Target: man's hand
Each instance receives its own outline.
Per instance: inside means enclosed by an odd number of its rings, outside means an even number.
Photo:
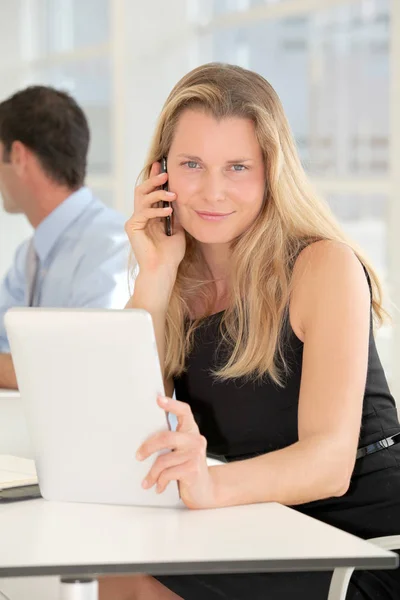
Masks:
[[[0,354],[0,388],[13,389],[18,389],[18,386],[16,376],[12,359],[11,354]]]

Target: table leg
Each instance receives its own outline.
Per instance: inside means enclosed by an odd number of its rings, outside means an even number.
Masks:
[[[88,578],[61,578],[61,588],[60,600],[98,600],[98,581]]]

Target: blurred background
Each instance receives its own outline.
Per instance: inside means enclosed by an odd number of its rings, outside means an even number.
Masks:
[[[344,228],[361,246],[376,267],[384,282],[387,307],[394,317],[394,324],[385,326],[378,334],[379,349],[393,390],[400,399],[400,350],[399,315],[395,305],[400,306],[400,201],[400,171],[397,158],[400,154],[400,0],[168,0],[0,0],[0,100],[20,88],[35,83],[49,84],[67,90],[74,95],[88,116],[92,135],[87,183],[103,201],[128,216],[132,208],[134,184],[141,169],[157,115],[169,90],[183,74],[199,64],[213,60],[234,63],[257,71],[270,81],[280,96],[292,127],[302,161],[319,190],[327,199]],[[10,264],[16,247],[30,230],[23,217],[6,215],[0,210],[0,278]]]

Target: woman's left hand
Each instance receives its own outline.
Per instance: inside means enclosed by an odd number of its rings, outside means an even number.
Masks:
[[[181,499],[188,508],[194,509],[211,508],[216,506],[214,484],[206,460],[206,439],[200,433],[190,408],[188,404],[169,398],[160,396],[157,401],[160,407],[176,416],[178,421],[177,431],[165,431],[157,433],[144,442],[139,448],[136,456],[138,460],[144,460],[153,454],[167,449],[172,451],[158,456],[142,484],[143,488],[148,489],[155,485],[157,493],[162,493],[170,481],[178,481]]]

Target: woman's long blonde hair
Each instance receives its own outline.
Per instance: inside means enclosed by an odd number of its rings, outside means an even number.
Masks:
[[[158,121],[142,177],[148,179],[152,164],[168,154],[179,117],[188,108],[204,110],[216,118],[237,117],[249,119],[254,123],[256,135],[264,155],[266,176],[265,197],[261,211],[253,225],[231,244],[230,303],[221,320],[220,330],[229,348],[226,361],[215,370],[215,376],[224,379],[242,377],[255,379],[268,375],[277,385],[283,385],[282,375],[288,368],[285,359],[285,339],[293,266],[298,255],[304,247],[316,240],[335,240],[351,246],[369,274],[372,286],[372,305],[375,319],[380,325],[385,312],[382,307],[382,293],[378,277],[358,248],[347,239],[325,202],[319,199],[309,182],[300,162],[290,128],[278,96],[270,84],[258,74],[233,65],[211,63],[194,69],[180,80],[168,96]],[[185,359],[192,346],[194,332],[204,318],[192,318],[193,300],[202,302],[204,317],[211,312],[215,298],[215,287],[195,239],[186,232],[187,246],[185,256],[180,265],[167,312],[165,377],[181,374],[185,368]]]

